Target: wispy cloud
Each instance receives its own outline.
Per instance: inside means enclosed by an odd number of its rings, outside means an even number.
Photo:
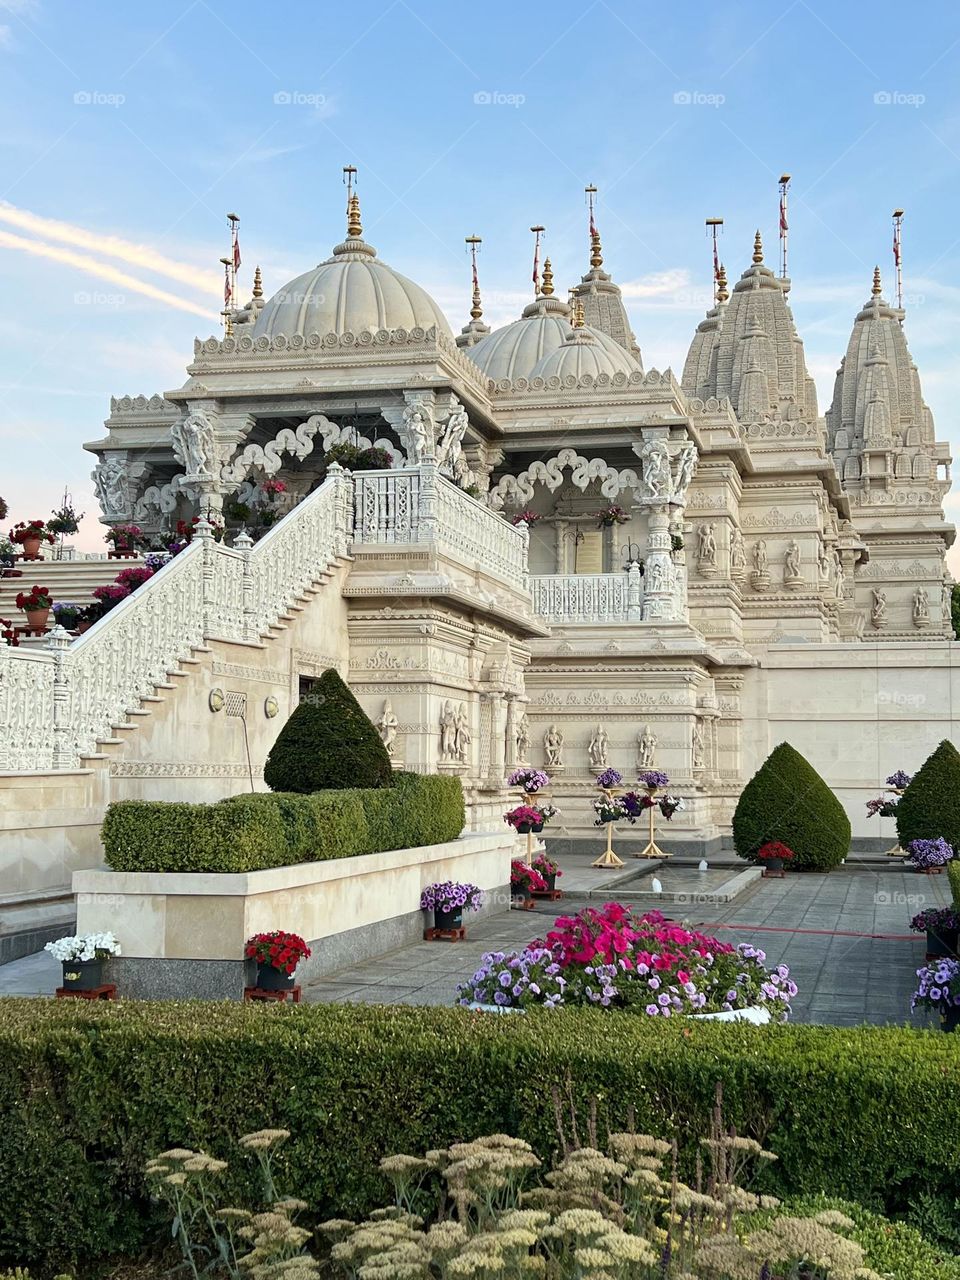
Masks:
[[[115,235],[98,232],[63,221],[42,216],[0,200],[0,221],[48,240],[58,241],[77,248],[91,250],[147,271],[152,272],[216,297],[222,289],[222,278],[218,272],[178,261],[160,252],[148,244],[134,242]]]
[[[30,239],[0,229],[0,247],[59,262],[96,277],[175,308],[203,317],[208,320],[213,319],[213,309],[174,294],[141,280],[109,264],[67,248]]]

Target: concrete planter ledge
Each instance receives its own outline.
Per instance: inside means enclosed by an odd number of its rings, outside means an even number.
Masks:
[[[314,955],[297,970],[300,983],[418,940],[427,921],[418,907],[421,890],[430,883],[447,880],[472,882],[485,891],[482,912],[468,914],[465,922],[509,907],[510,860],[514,850],[512,833],[466,833],[453,842],[243,873],[143,873],[82,870],[73,874],[78,933],[112,931],[121,942],[122,956],[110,962],[110,981],[116,981],[121,995],[139,998],[239,998],[252,975],[242,957],[244,943],[252,934],[283,928],[307,939]]]

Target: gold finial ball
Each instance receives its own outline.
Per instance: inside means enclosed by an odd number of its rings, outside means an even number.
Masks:
[[[882,291],[881,282],[881,274],[879,266],[875,266],[873,275],[872,296],[879,297]]]
[[[755,234],[753,257],[752,259],[754,264],[759,264],[763,262],[763,250],[761,233],[758,228]]]
[[[552,296],[554,292],[552,264],[550,259],[546,258],[544,262],[541,293],[545,296]]]

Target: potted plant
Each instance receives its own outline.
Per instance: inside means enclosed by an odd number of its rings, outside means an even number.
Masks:
[[[39,552],[42,543],[52,544],[55,540],[54,535],[48,530],[44,521],[40,520],[32,520],[25,522],[19,522],[9,532],[10,541],[22,547],[22,555],[25,560],[36,560],[40,558]]]
[[[663,794],[659,799],[658,803],[661,814],[668,821],[673,817],[676,812],[684,810],[686,807],[685,801],[681,796]]]
[[[911,1008],[926,1007],[936,1010],[940,1015],[942,1031],[954,1032],[960,1024],[960,962],[950,957],[942,957],[916,971],[918,982],[911,1003]]]
[[[647,790],[651,795],[669,784],[669,777],[664,771],[653,769],[638,772],[638,780]]]
[[[520,805],[504,814],[504,820],[516,830],[519,834],[538,833],[542,831],[545,820],[543,813],[540,808],[529,805]]]
[[[0,537],[0,569],[13,569],[16,559],[16,553],[14,545],[9,539]],[[10,576],[1,573],[0,576]]]
[[[479,911],[482,901],[482,892],[475,884],[446,881],[429,885],[421,892],[420,909],[434,912],[434,929],[448,931],[461,928],[463,910]]]
[[[531,866],[543,878],[546,883],[547,890],[553,892],[556,887],[556,880],[564,874],[556,861],[548,857],[546,853],[540,852],[533,859]]]
[[[57,601],[53,606],[55,622],[68,631],[74,631],[78,629],[80,619],[84,611],[84,607],[75,603]]]
[[[104,535],[104,541],[112,545],[112,549],[108,554],[109,558],[128,558],[136,555],[137,550],[147,545],[148,540],[139,526],[133,524],[112,526]]]
[[[619,786],[622,782],[622,776],[618,770],[611,767],[605,769],[597,775],[596,782],[598,787],[605,790],[609,790]]]
[[[550,781],[548,774],[541,770],[524,767],[513,770],[508,777],[507,781],[510,786],[521,788],[527,794],[534,794],[549,787]]]
[[[529,525],[533,525],[542,519],[542,515],[529,509],[525,509],[511,517],[511,523],[516,526],[522,523]]]
[[[92,593],[101,610],[99,616],[102,617],[124,599],[131,594],[130,588],[124,585],[115,582],[95,588]]]
[[[765,843],[760,847],[757,853],[757,858],[763,865],[763,876],[769,878],[782,877],[784,873],[784,863],[791,860],[795,857],[794,851],[780,841],[773,840]]]
[[[534,891],[542,892],[547,890],[547,883],[543,876],[530,865],[516,859],[511,862],[511,892],[513,897],[518,904],[525,904],[532,901]]]
[[[954,857],[954,849],[942,836],[934,840],[928,839],[919,839],[909,842],[907,849],[908,858],[919,872],[930,875],[941,873],[944,865]]]
[[[44,949],[62,963],[62,983],[65,990],[90,991],[102,985],[104,961],[121,954],[120,945],[112,932],[74,936],[66,936],[46,944]]]
[[[56,536],[58,542],[57,559],[62,559],[64,537],[78,532],[83,513],[77,513],[73,507],[69,492],[65,490],[63,496],[61,508],[53,510],[50,520],[46,523],[48,530]]]
[[[51,593],[47,587],[35,585],[27,592],[19,592],[16,597],[16,605],[26,613],[28,629],[42,632],[46,629],[50,610],[53,602]]]
[[[614,796],[609,793],[605,793],[594,800],[593,805],[596,815],[594,826],[600,826],[610,823],[616,823],[626,819],[631,820],[629,811],[623,797]]]
[[[15,647],[20,644],[19,634],[13,622],[12,621],[0,618],[0,637],[8,646]]]
[[[244,953],[246,959],[256,961],[257,969],[256,986],[262,990],[289,990],[293,988],[295,971],[300,961],[310,957],[311,949],[299,935],[280,930],[255,935],[246,942]]]
[[[228,519],[244,526],[249,521],[252,513],[252,509],[248,504],[238,501],[231,501],[226,504],[225,509],[225,514]]]
[[[274,502],[283,494],[287,492],[287,487],[284,482],[276,478],[268,478],[260,486],[261,491],[270,502]]]
[[[94,625],[108,611],[100,600],[96,600],[83,608],[77,622],[77,632],[82,635]]]
[[[154,575],[154,569],[145,563],[143,566],[132,566],[120,571],[114,580],[117,585],[124,587],[131,593],[141,586]]]
[[[630,518],[629,514],[620,506],[614,504],[603,509],[595,514],[598,522],[598,528],[608,528],[628,522]]]
[[[923,910],[913,917],[910,922],[911,930],[926,934],[926,960],[936,959],[943,956],[956,957],[960,938],[960,914],[954,907],[931,907]]]

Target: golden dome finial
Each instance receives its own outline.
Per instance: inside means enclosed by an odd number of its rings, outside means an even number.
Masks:
[[[597,187],[591,184],[584,189],[587,196],[589,209],[589,231],[591,247],[590,266],[595,269],[601,267],[603,262],[601,242],[595,220],[594,207],[594,198],[597,192]]]
[[[727,280],[725,266],[721,263],[719,266],[717,274],[717,292],[716,299],[718,304],[727,302],[729,295],[727,287]]]
[[[354,193],[349,196],[347,211],[347,237],[353,239],[362,238],[362,229],[360,205],[358,196]]]
[[[752,260],[754,264],[759,264],[763,262],[763,250],[761,233],[759,229],[755,233],[753,256]]]
[[[470,314],[472,319],[476,321],[482,318],[482,308],[477,265],[477,257],[478,249],[482,242],[482,238],[475,235],[465,237],[465,242],[470,248],[472,263],[472,308]]]
[[[258,264],[255,269],[252,294],[253,298],[261,298],[263,294],[261,269]]]
[[[872,290],[872,296],[879,297],[882,291],[881,282],[881,273],[878,265],[874,267]]]
[[[551,261],[548,256],[544,261],[542,281],[541,294],[548,297],[553,295],[554,291],[553,280],[553,274]]]
[[[574,329],[583,329],[585,324],[584,315],[584,307],[581,298],[577,296],[574,306]]]

